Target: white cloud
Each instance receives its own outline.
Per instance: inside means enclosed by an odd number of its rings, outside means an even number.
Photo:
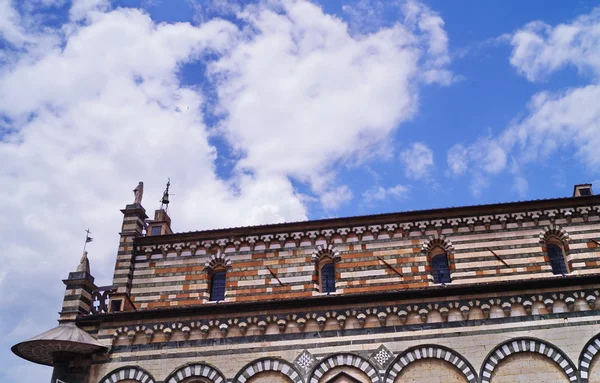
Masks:
[[[518,172],[513,165],[508,169],[515,177],[513,189],[523,198],[527,190],[527,181],[520,170],[528,164],[544,161],[561,149],[570,151],[589,173],[597,174],[600,167],[600,134],[600,110],[597,106],[600,95],[600,7],[588,14],[578,17],[571,23],[552,26],[538,22],[531,23],[514,33],[511,40],[513,47],[511,63],[532,82],[568,65],[578,67],[580,75],[591,79],[588,85],[557,92],[542,91],[532,96],[524,117],[516,120],[498,135],[481,138],[469,146],[457,145],[448,151],[448,164],[453,174],[464,174],[467,168],[473,177],[472,194],[480,193],[482,186],[489,182],[488,177],[506,170],[509,157],[518,167]]]
[[[372,0],[358,0],[354,1],[349,1],[342,5],[342,10],[349,25],[351,31],[359,33],[368,33],[373,32],[389,23],[386,20],[386,15],[395,14],[399,12],[401,5],[399,1],[386,0],[385,2]]]
[[[534,96],[530,105],[528,116],[519,123],[509,129],[503,134],[502,139],[507,147],[515,146],[521,150],[520,155],[525,161],[535,161],[546,158],[559,149],[566,148],[572,149],[575,157],[589,170],[597,171],[600,161],[600,154],[597,150],[600,146],[600,111],[597,106],[600,95],[600,85],[589,85],[584,87],[571,89],[565,92],[552,94],[543,92]]]
[[[465,173],[468,167],[468,149],[460,144],[456,144],[448,150],[447,158],[447,162],[452,174],[457,175],[461,175]]]
[[[110,0],[72,0],[72,3],[69,14],[70,18],[74,21],[78,21],[87,17],[90,15],[90,12],[97,11],[105,11],[109,9],[110,5]]]
[[[430,84],[437,83],[448,85],[458,80],[450,71],[444,68],[450,61],[450,57],[448,53],[448,39],[446,31],[444,29],[444,21],[439,15],[421,3],[416,1],[410,1],[404,2],[403,7],[409,25],[413,24],[424,34],[420,39],[423,48],[426,49],[428,54],[425,61],[422,76],[423,81]]]
[[[305,219],[306,210],[286,178],[265,175],[247,176],[241,175],[230,182],[220,180],[214,171],[215,148],[210,145],[201,114],[202,94],[179,85],[176,75],[179,65],[196,58],[203,49],[219,50],[231,44],[239,32],[233,24],[215,20],[196,28],[186,24],[154,24],[148,16],[136,10],[120,9],[112,12],[89,15],[89,26],[68,25],[69,33],[64,36],[64,48],[53,46],[40,53],[33,32],[29,44],[35,53],[25,50],[0,69],[0,117],[4,121],[0,141],[0,205],[4,218],[0,223],[0,237],[6,239],[2,253],[3,272],[0,282],[0,329],[9,334],[21,316],[34,318],[40,325],[27,327],[28,336],[33,336],[38,329],[53,327],[64,287],[60,281],[77,265],[84,228],[91,227],[95,241],[89,246],[92,271],[99,284],[109,284],[117,245],[114,233],[120,226],[119,208],[132,201],[131,189],[140,179],[146,182],[145,204],[150,214],[156,206],[166,177],[171,176],[176,194],[171,210],[175,231]],[[12,368],[0,372],[6,382],[46,381],[48,377],[36,379],[23,370],[36,368],[10,354],[8,341],[3,341],[1,359],[10,362]]]
[[[407,186],[401,185],[397,185],[389,188],[386,188],[379,186],[372,188],[368,190],[363,193],[363,199],[365,203],[369,204],[390,199],[400,200],[408,197],[409,189]]]
[[[511,42],[513,49],[510,59],[511,64],[531,81],[536,81],[565,66],[571,65],[577,68],[581,73],[591,73],[597,77],[600,73],[600,26],[600,8],[596,8],[589,14],[580,16],[570,23],[552,26],[540,21],[531,22],[513,34]]]
[[[532,99],[526,116],[507,128],[496,137],[481,138],[467,147],[460,145],[452,147],[448,153],[448,164],[452,172],[457,175],[463,174],[468,167],[472,174],[478,173],[480,177],[493,175],[512,168],[506,167],[510,156],[520,167],[546,160],[557,151],[564,149],[571,151],[574,158],[580,162],[585,170],[596,175],[600,164],[600,154],[597,149],[600,145],[600,112],[596,105],[600,95],[600,85],[589,85],[584,87],[571,89],[560,93],[538,93]],[[520,185],[515,188],[521,197],[525,197],[526,186],[523,176],[519,176],[516,182]],[[476,182],[479,191],[481,182]]]
[[[217,16],[221,17],[234,15],[242,11],[242,6],[230,0],[185,0],[194,11],[193,20],[198,23],[202,23],[210,20],[212,17]],[[153,2],[157,0],[149,0]]]
[[[413,143],[408,148],[403,150],[400,154],[400,160],[403,165],[406,176],[415,179],[425,179],[429,177],[434,164],[434,159],[432,150],[422,143]]]
[[[73,3],[67,24],[51,29],[24,22],[7,0],[0,0],[5,13],[0,13],[1,37],[20,49],[11,52],[0,68],[0,208],[4,219],[0,223],[0,237],[5,239],[0,276],[0,331],[27,336],[53,325],[64,287],[60,281],[78,262],[85,228],[91,227],[95,240],[89,247],[92,271],[99,285],[109,284],[118,242],[113,233],[121,226],[119,209],[133,200],[131,189],[142,179],[146,187],[144,203],[150,215],[158,203],[166,177],[172,178],[174,196],[170,210],[175,231],[300,220],[307,219],[306,201],[314,197],[299,195],[290,181],[290,176],[309,185],[325,209],[333,209],[352,198],[352,190],[337,183],[336,167],[368,160],[370,153],[378,152],[401,122],[411,118],[417,107],[418,89],[425,71],[445,70],[444,49],[429,49],[420,27],[398,23],[366,35],[349,35],[347,24],[305,1],[276,1],[247,7],[239,16],[244,28],[223,20],[213,20],[200,25],[155,23],[141,10],[125,8],[106,10],[107,2],[81,0]],[[219,97],[216,107],[223,117],[217,129],[211,130],[204,123],[205,96],[197,88],[182,86],[177,74],[183,64],[204,60],[204,53],[211,52],[207,77]],[[223,154],[209,143],[209,134],[222,134],[241,157],[226,180],[216,170],[216,159]],[[43,381],[22,371],[24,363],[9,353],[6,339],[1,346],[0,357],[14,366],[0,374],[4,381]],[[20,321],[16,314],[35,319],[36,325],[17,328]],[[386,194],[397,199],[402,193],[401,188],[391,188]],[[420,19],[418,12],[433,14],[424,7],[413,16]]]
[[[526,178],[523,174],[521,167],[517,161],[513,158],[510,165],[510,172],[513,176],[513,182],[512,189],[517,193],[520,198],[525,198],[528,190],[529,184]]]
[[[21,25],[22,21],[21,16],[14,8],[11,0],[0,0],[0,39],[3,39],[13,45],[20,46],[29,40]]]
[[[351,36],[345,22],[324,14],[321,8],[307,1],[281,1],[282,12],[275,12],[264,4],[247,8],[240,16],[260,34],[247,36],[247,43],[238,45],[211,67],[211,73],[221,80],[217,89],[222,110],[227,114],[221,127],[235,148],[246,155],[237,163],[237,169],[287,175],[309,183],[317,194],[329,192],[333,163],[356,161],[384,143],[384,139],[401,123],[412,116],[417,106],[417,95],[414,88],[422,73],[418,63],[423,59],[431,61],[427,70],[441,69],[446,60],[437,61],[438,56],[447,54],[441,45],[430,51],[422,39],[420,26],[396,24],[367,35]],[[434,16],[426,7],[412,11],[411,17],[418,21]]]
[[[344,203],[351,200],[353,196],[352,192],[346,185],[342,185],[335,188],[330,189],[322,193],[320,197],[320,201],[322,205],[325,209],[333,210],[336,209]]]

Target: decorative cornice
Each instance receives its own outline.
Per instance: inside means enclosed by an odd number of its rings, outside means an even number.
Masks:
[[[595,309],[596,301],[600,295],[599,289],[592,289],[529,294],[515,294],[491,298],[475,297],[446,301],[383,305],[367,307],[332,310],[309,309],[300,312],[257,315],[249,315],[202,319],[194,321],[168,321],[150,326],[120,327],[113,332],[113,343],[127,335],[130,345],[134,342],[137,334],[143,334],[149,344],[159,332],[164,340],[168,342],[174,331],[180,331],[187,340],[194,329],[198,329],[205,339],[212,330],[218,330],[224,338],[232,328],[237,328],[244,337],[249,326],[255,326],[263,336],[268,326],[272,324],[277,325],[280,334],[284,333],[288,325],[292,324],[303,332],[308,321],[315,321],[321,332],[330,318],[336,321],[343,331],[349,318],[356,318],[361,328],[365,325],[368,317],[377,318],[382,328],[390,317],[399,318],[401,325],[408,325],[407,319],[417,314],[422,324],[426,324],[429,316],[433,311],[439,313],[443,322],[447,322],[451,311],[460,315],[463,321],[468,321],[470,312],[475,309],[480,310],[485,319],[490,318],[491,307],[497,307],[503,310],[506,318],[510,318],[513,309],[520,310],[518,314],[534,315],[533,306],[543,307],[551,314],[556,301],[564,302],[569,311],[575,311],[575,301],[585,302],[591,309]],[[460,321],[454,317],[453,322]]]
[[[600,215],[600,204],[594,205],[521,211],[492,214],[488,212],[478,215],[405,221],[390,221],[388,215],[376,216],[381,221],[377,224],[363,225],[362,224],[352,225],[354,218],[340,219],[335,223],[345,223],[347,226],[330,227],[327,221],[307,221],[304,228],[298,223],[290,227],[286,224],[262,226],[265,231],[257,235],[243,235],[243,230],[235,230],[232,236],[226,231],[222,233],[225,237],[218,236],[221,230],[208,232],[190,233],[135,238],[136,255],[146,254],[148,259],[154,254],[165,256],[170,252],[180,256],[184,253],[193,256],[207,253],[216,249],[219,253],[226,254],[244,251],[294,250],[303,247],[328,246],[332,244],[360,241],[364,242],[380,240],[384,238],[414,238],[425,235],[429,232],[434,232],[437,237],[442,238],[467,227],[470,232],[483,232],[492,230],[494,225],[505,229],[510,224],[516,224],[518,228],[527,223],[533,223],[533,227],[538,227],[541,221],[549,221],[550,225],[545,224],[542,233],[555,227],[555,222],[560,219],[570,222],[575,218],[580,218],[586,223],[591,215]],[[311,229],[315,222],[321,222],[323,227]],[[207,237],[209,233],[214,233],[214,237]]]
[[[180,316],[223,315],[234,313],[239,314],[258,310],[263,311],[274,311],[293,310],[305,307],[338,306],[345,306],[359,305],[365,302],[386,302],[398,300],[426,299],[468,295],[473,293],[474,285],[448,284],[442,288],[438,286],[428,287],[409,290],[397,290],[357,294],[327,295],[316,297],[299,298],[288,300],[233,302],[226,302],[218,304],[202,304],[186,306],[174,306],[168,308],[102,313],[77,317],[77,323],[83,325],[94,323],[108,323],[116,321],[169,318]],[[579,286],[591,285],[595,289],[600,275],[596,273],[587,275],[566,275],[559,278],[542,278],[523,280],[513,280],[489,283],[475,284],[478,294],[510,294],[525,290],[533,290],[567,288],[579,288]]]

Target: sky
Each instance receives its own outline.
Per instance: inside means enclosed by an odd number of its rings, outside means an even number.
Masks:
[[[133,202],[133,189],[140,180],[145,184],[143,205],[150,214],[157,208],[167,179],[172,180],[170,213],[174,232],[376,213],[571,196],[573,184],[593,182],[600,191],[600,8],[594,1],[517,0],[489,2],[430,0],[254,0],[0,0],[0,239],[4,245],[0,257],[0,380],[15,383],[49,381],[52,369],[20,360],[9,351],[10,346],[55,326],[64,290],[62,280],[77,267],[88,227],[94,239],[88,246],[91,269],[98,285],[110,285],[123,215],[118,210]]]

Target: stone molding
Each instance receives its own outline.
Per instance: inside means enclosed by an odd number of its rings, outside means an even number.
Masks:
[[[260,372],[267,372],[271,371],[275,372],[279,372],[288,377],[293,383],[302,383],[303,379],[300,373],[291,363],[279,358],[262,358],[251,362],[241,369],[231,382],[234,383],[244,383]]]
[[[539,239],[541,244],[545,244],[550,237],[555,237],[560,240],[563,245],[568,245],[570,238],[568,232],[564,229],[557,225],[551,225],[545,227],[539,235]]]
[[[474,368],[462,355],[446,347],[437,345],[421,345],[409,349],[398,355],[391,366],[387,369],[385,383],[394,383],[397,377],[407,365],[421,359],[440,359],[452,364],[460,371],[469,383],[478,383],[479,381]]]
[[[143,369],[137,366],[125,366],[127,367],[122,367],[111,372],[101,379],[99,383],[115,383],[126,380],[134,380],[140,383],[154,383],[156,382],[150,373]]]
[[[341,260],[340,252],[336,247],[331,244],[326,245],[317,245],[312,253],[311,258],[314,263],[318,263],[323,257],[330,257],[333,262],[337,262]]]
[[[319,361],[313,368],[310,375],[310,380],[306,381],[310,383],[318,383],[320,378],[333,368],[344,366],[348,366],[357,368],[366,374],[370,379],[372,383],[377,383],[381,382],[379,375],[375,367],[366,359],[358,355],[351,353],[337,353],[328,356]]]
[[[600,289],[579,290],[511,295],[491,298],[477,297],[446,301],[384,305],[368,307],[337,310],[313,310],[301,312],[274,314],[270,314],[213,319],[205,319],[193,321],[168,321],[149,325],[123,326],[116,329],[113,333],[113,344],[121,337],[126,334],[132,344],[138,333],[142,333],[150,343],[155,335],[162,332],[164,337],[168,341],[174,331],[179,330],[188,338],[192,330],[199,329],[204,339],[212,329],[218,329],[223,337],[227,336],[229,329],[237,327],[244,336],[249,325],[256,325],[262,335],[270,324],[276,324],[280,333],[284,333],[288,323],[294,322],[303,333],[307,322],[314,319],[322,331],[328,319],[335,319],[343,330],[348,318],[355,317],[362,329],[368,316],[375,316],[378,320],[381,327],[385,326],[388,316],[397,315],[403,326],[410,314],[417,314],[421,319],[422,323],[426,323],[429,313],[435,311],[439,312],[442,318],[442,323],[447,322],[450,311],[459,312],[462,316],[462,321],[467,321],[471,310],[475,308],[479,309],[483,312],[484,318],[489,318],[489,314],[492,307],[500,307],[508,318],[514,306],[525,309],[525,315],[532,315],[532,309],[535,304],[543,305],[548,312],[552,312],[554,302],[559,301],[564,302],[569,310],[573,311],[576,300],[585,301],[590,309],[594,309],[600,293]]]
[[[580,383],[588,383],[589,379],[589,370],[591,366],[593,360],[600,350],[600,333],[588,341],[584,347],[579,357],[579,361]]]
[[[424,255],[428,255],[436,247],[440,247],[444,249],[447,255],[450,255],[454,253],[454,248],[451,241],[447,237],[443,236],[430,236],[427,241],[422,245],[421,251]]]
[[[444,228],[456,233],[459,228],[467,227],[471,233],[478,226],[482,226],[484,231],[490,231],[493,225],[500,225],[504,230],[510,222],[516,224],[520,227],[527,222],[533,223],[538,228],[540,220],[550,220],[550,226],[546,225],[542,234],[553,227],[557,219],[565,219],[568,223],[574,218],[582,218],[583,222],[588,222],[590,215],[600,215],[600,205],[592,205],[571,208],[550,209],[497,214],[469,216],[417,221],[399,222],[382,222],[381,224],[352,226],[331,228],[323,228],[319,230],[294,231],[272,234],[241,236],[233,236],[226,238],[216,238],[209,240],[190,241],[136,246],[137,254],[146,254],[148,259],[153,254],[161,254],[165,257],[167,253],[174,252],[179,256],[185,251],[193,256],[198,254],[199,249],[204,251],[200,254],[205,254],[208,250],[216,246],[220,253],[240,252],[242,248],[248,247],[248,251],[256,251],[257,245],[264,246],[264,250],[277,249],[284,249],[293,250],[301,247],[333,244],[338,237],[343,242],[353,242],[348,240],[352,237],[359,241],[375,241],[384,233],[390,238],[397,234],[396,238],[407,238],[411,236],[411,232],[418,231],[421,236],[426,235],[427,231],[435,231],[440,237]]]
[[[169,375],[164,381],[164,383],[178,383],[188,378],[196,377],[209,379],[212,383],[227,383],[227,380],[223,374],[216,368],[210,365],[203,363],[190,363],[190,364],[182,366]]]
[[[227,269],[231,267],[232,262],[228,254],[224,253],[220,251],[215,254],[210,255],[208,259],[205,264],[206,271],[210,271],[214,270],[217,266],[221,265]]]
[[[568,378],[570,382],[577,382],[578,378],[577,369],[573,363],[561,349],[551,343],[535,338],[527,338],[523,337],[509,340],[502,343],[495,347],[487,356],[481,368],[481,383],[490,383],[494,371],[496,367],[504,358],[515,353],[526,352],[541,354],[549,358],[558,365]]]

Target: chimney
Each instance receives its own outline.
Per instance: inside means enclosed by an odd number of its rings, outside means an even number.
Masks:
[[[168,234],[172,234],[171,226],[171,219],[165,209],[159,209],[155,211],[154,220],[148,221],[147,222],[148,227],[146,232],[146,236],[151,236]]]
[[[574,186],[573,197],[583,197],[590,196],[594,195],[592,188],[592,184],[579,184]]]

